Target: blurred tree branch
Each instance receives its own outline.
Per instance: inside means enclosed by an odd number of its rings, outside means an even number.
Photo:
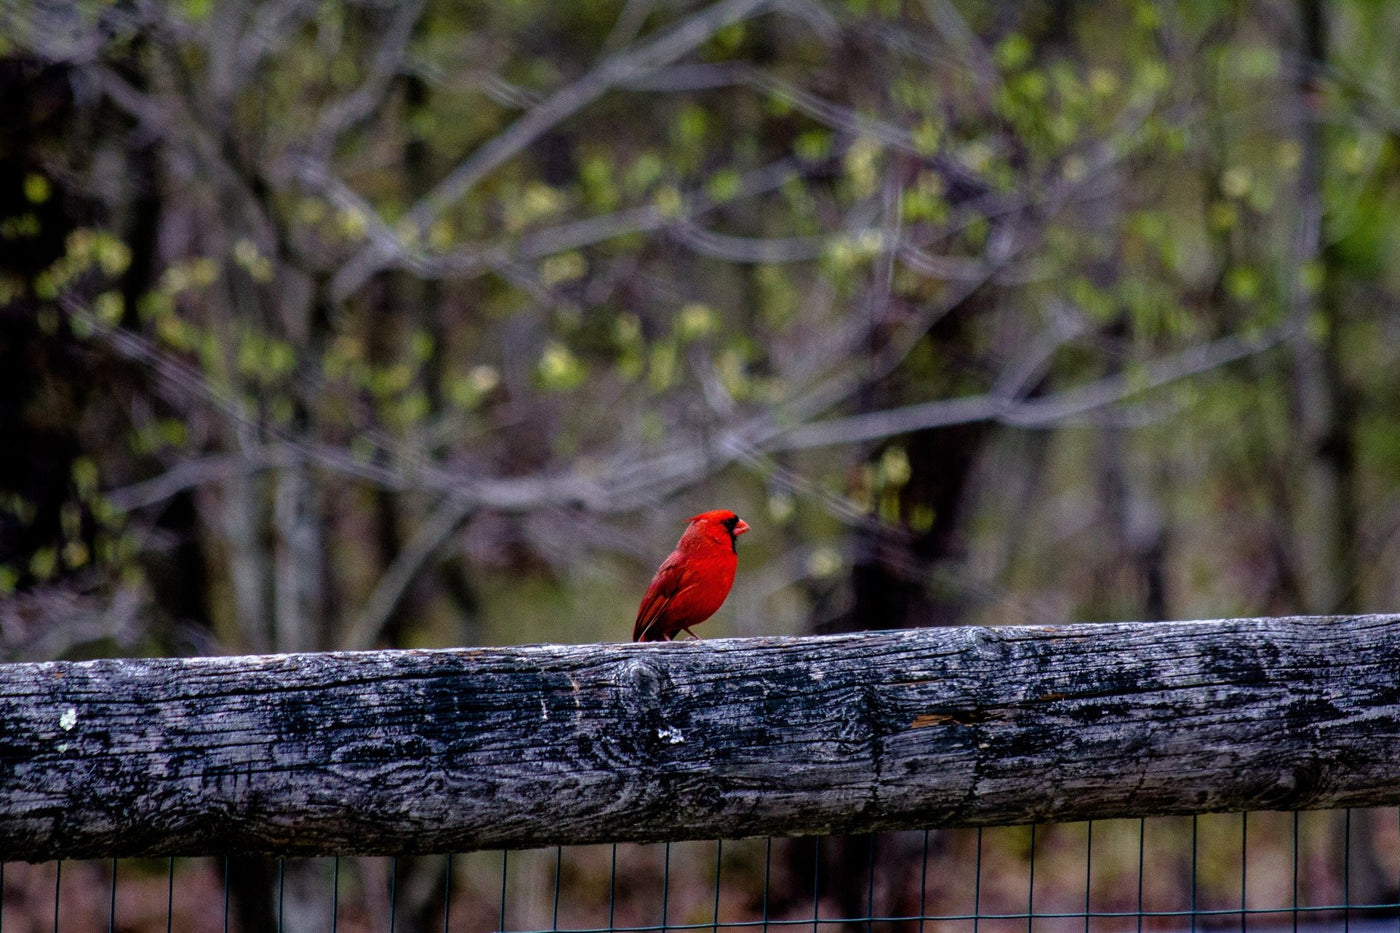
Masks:
[[[484,176],[517,154],[554,126],[587,106],[616,85],[640,73],[662,67],[711,38],[715,32],[732,23],[762,13],[770,0],[721,0],[666,30],[663,34],[626,51],[613,53],[584,75],[531,108],[503,132],[476,149],[407,212],[406,221],[418,238],[424,236],[433,220],[472,189]],[[381,237],[375,241],[373,250],[363,250],[343,265],[332,282],[334,295],[341,300],[355,292],[377,271],[402,251],[398,237]]]

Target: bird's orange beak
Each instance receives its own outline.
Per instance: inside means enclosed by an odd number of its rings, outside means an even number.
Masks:
[[[750,526],[740,518],[734,528],[733,533],[736,537],[750,530]]]

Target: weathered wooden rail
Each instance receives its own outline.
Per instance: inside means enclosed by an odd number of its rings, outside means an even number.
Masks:
[[[406,853],[549,844],[820,833],[1254,809],[1296,809],[1400,803],[1400,615],[991,629],[932,629],[818,638],[764,638],[653,645],[627,644],[0,665],[0,859],[262,852],[297,854]]]

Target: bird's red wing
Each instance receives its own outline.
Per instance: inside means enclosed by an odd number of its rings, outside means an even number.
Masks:
[[[685,580],[684,562],[680,553],[672,553],[656,572],[640,605],[634,627],[633,641],[644,640],[645,636],[651,634],[664,614],[667,607],[676,595],[683,587]]]
[[[692,557],[677,552],[669,556],[656,573],[639,609],[632,640],[663,640],[673,636],[689,624],[695,624],[703,619],[694,618],[690,607],[696,588],[702,584],[701,576]],[[647,634],[660,637],[646,639]]]
[[[633,641],[652,640],[661,640],[647,638],[652,632],[671,600],[673,594],[653,594],[650,590],[640,609],[634,626]]]

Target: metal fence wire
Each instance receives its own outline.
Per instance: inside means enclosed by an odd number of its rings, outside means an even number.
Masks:
[[[389,931],[624,931],[707,930],[918,931],[922,933],[1123,933],[1127,931],[1400,931],[1400,810],[1390,809],[1213,815],[1032,826],[883,833],[856,837],[777,838],[697,843],[587,846],[427,857],[290,859],[244,857],[0,864],[0,933],[79,931]]]

